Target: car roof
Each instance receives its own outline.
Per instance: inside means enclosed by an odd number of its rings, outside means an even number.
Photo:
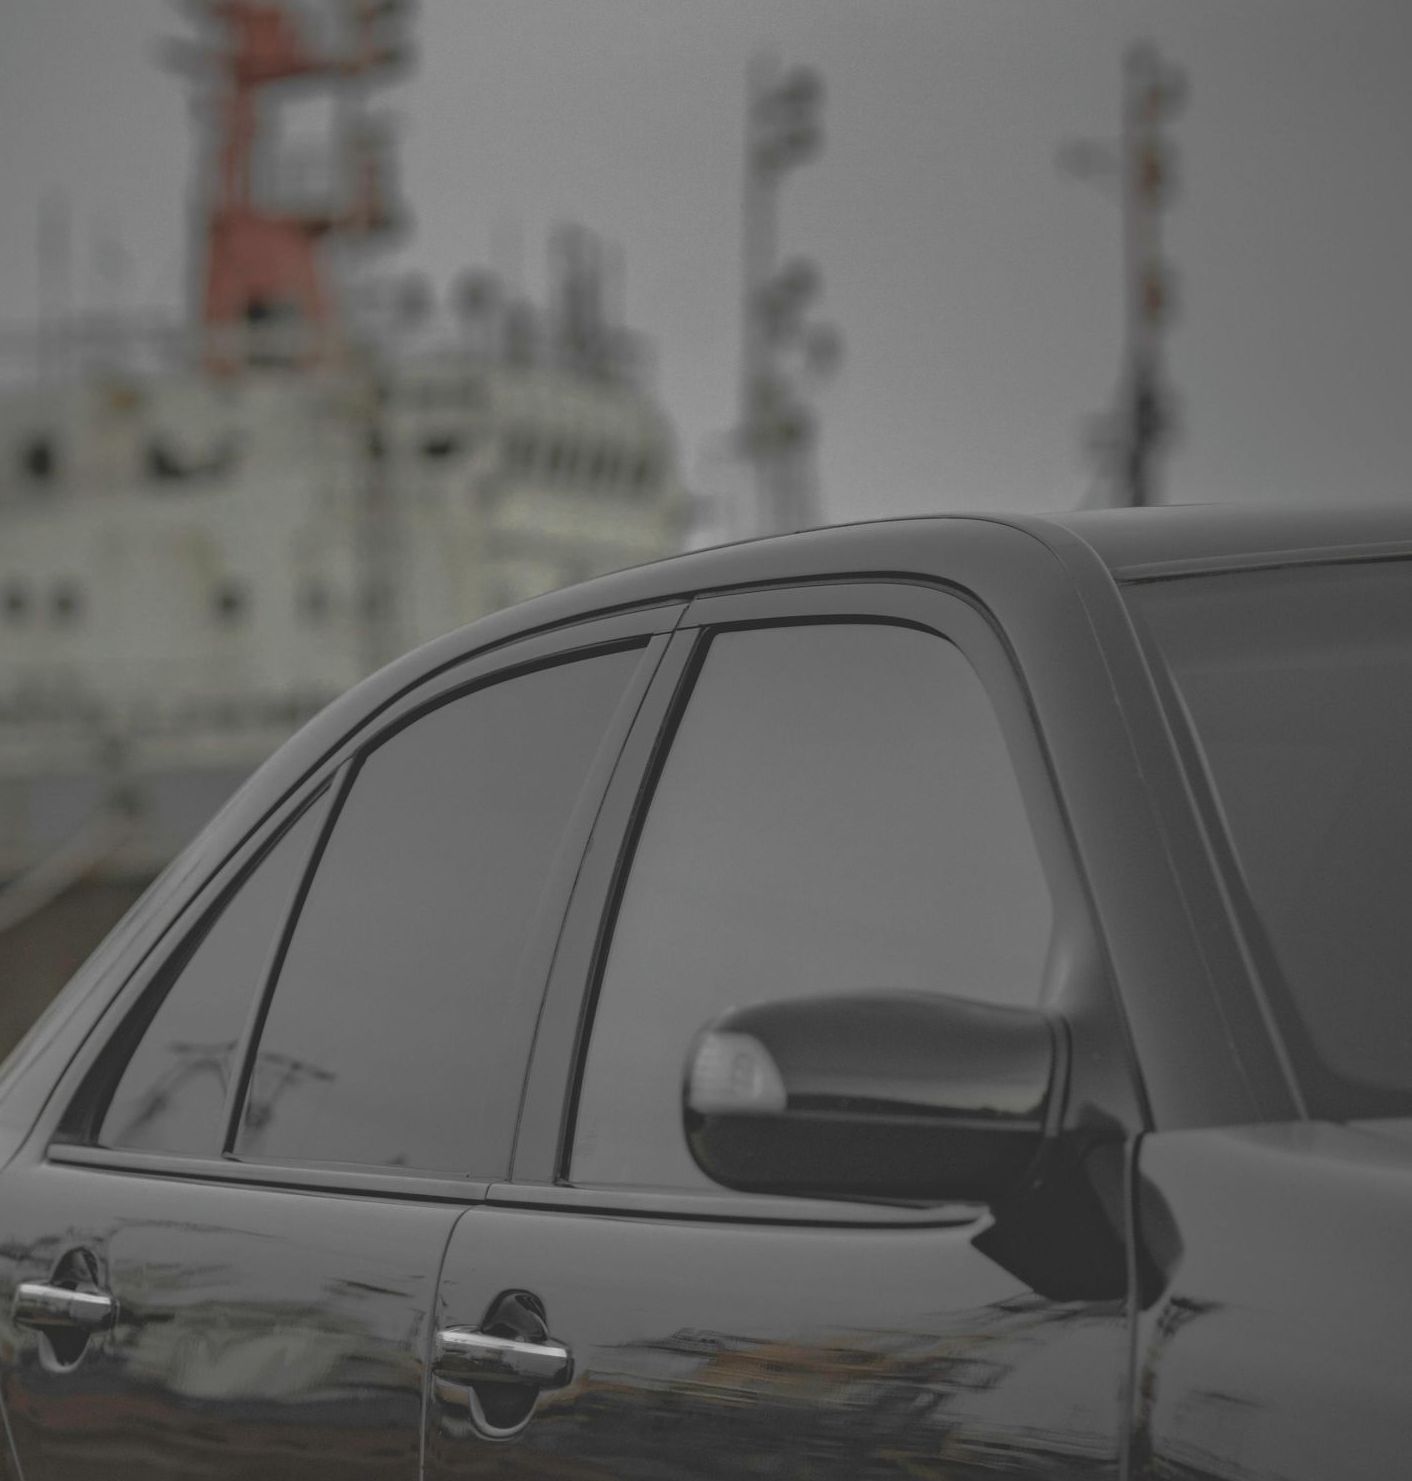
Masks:
[[[829,546],[840,559],[854,545],[860,553],[881,532],[910,537],[919,570],[944,563],[947,527],[980,523],[1023,531],[1060,554],[1078,545],[1118,576],[1168,566],[1199,569],[1319,552],[1412,551],[1412,506],[1353,509],[1272,507],[1208,504],[1084,510],[1046,514],[984,512],[935,514],[849,523],[707,548],[614,573],[532,600],[521,612],[537,606],[585,613],[614,605],[668,599],[749,579],[777,560],[779,577],[787,578],[791,552],[803,542]]]
[[[1409,507],[1353,508],[1297,508],[1212,504],[1085,510],[1015,521],[1045,539],[1045,532],[1065,531],[1085,542],[1113,572],[1159,565],[1219,566],[1297,553],[1369,551],[1377,547],[1412,546],[1412,502]]]
[[[961,526],[1007,527],[1038,540],[1071,566],[1077,550],[1084,564],[1102,566],[1119,576],[1253,563],[1264,564],[1290,554],[1412,553],[1412,507],[1348,509],[1289,508],[1209,504],[1085,510],[1047,514],[981,512],[932,514],[840,524],[705,548],[607,574],[530,599],[459,630],[486,635],[553,626],[609,610],[673,600],[738,585],[783,580],[824,562],[836,569],[868,570],[884,536],[889,550],[907,546],[910,570],[945,577],[948,535]],[[435,641],[420,652],[431,653],[459,634]]]
[[[878,571],[881,556],[893,572],[901,550],[908,572],[946,577],[949,553],[981,527],[1045,545],[1074,579],[1109,581],[1104,568],[1118,576],[1268,562],[1293,553],[1412,554],[1412,510],[1279,510],[1211,505],[1087,511],[1049,515],[983,513],[931,515],[826,527],[696,551],[596,578],[491,614],[402,656],[337,699],[265,763],[228,806],[224,839],[238,836],[352,730],[371,720],[383,707],[439,669],[532,632],[570,626],[596,615],[688,599],[695,594],[833,573]]]

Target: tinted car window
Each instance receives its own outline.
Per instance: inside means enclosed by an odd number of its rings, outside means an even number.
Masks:
[[[1217,799],[1262,949],[1264,984],[1312,1114],[1334,1119],[1407,1115],[1412,1109],[1412,999],[1407,989],[1407,963],[1412,944],[1408,898],[1412,789],[1412,562],[1390,561],[1268,571],[1232,572],[1129,586],[1128,599],[1161,649]]]
[[[194,1155],[216,1155],[222,1147],[223,1118],[234,1053],[263,976],[270,968],[276,935],[291,904],[328,801],[322,797],[283,832],[201,926],[199,938],[177,972],[121,1076],[102,1121],[98,1139],[103,1146]]]
[[[504,1174],[534,1007],[516,996],[519,963],[565,829],[604,732],[638,659],[638,651],[619,651],[514,677],[447,703],[394,734],[367,757],[336,820],[291,940],[264,1027],[237,1148],[240,1155],[398,1166],[484,1176]]]
[[[683,1063],[697,1030],[731,1007],[792,997],[880,989],[926,990],[1006,1004],[1032,1004],[1039,998],[1052,921],[1050,898],[1001,732],[979,678],[956,647],[929,633],[886,625],[812,625],[732,632],[713,639],[641,830],[604,970],[581,1088],[571,1169],[575,1182],[702,1186],[680,1130]]]

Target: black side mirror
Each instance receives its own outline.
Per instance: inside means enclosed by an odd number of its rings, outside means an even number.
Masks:
[[[1066,1039],[1060,1027],[1040,1010],[999,1007],[942,996],[880,992],[769,1003],[729,1013],[700,1033],[687,1060],[683,1119],[692,1155],[708,1177],[730,1188],[775,1194],[913,1200],[991,1201],[1017,1188],[1030,1172],[1061,1107]]]

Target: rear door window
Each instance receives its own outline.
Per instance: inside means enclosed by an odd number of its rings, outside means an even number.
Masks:
[[[215,1157],[221,1148],[234,1058],[257,995],[271,966],[277,939],[326,812],[327,796],[323,794],[282,831],[203,922],[179,956],[149,1000],[157,1005],[115,1088],[101,1121],[97,1143],[108,1148]]]
[[[540,982],[525,979],[522,958],[559,924],[544,913],[545,893],[586,780],[642,652],[637,648],[595,655],[506,678],[444,703],[401,728],[369,752],[354,777],[313,877],[263,1024],[235,1150],[240,1158],[365,1164],[490,1178],[505,1173]]]

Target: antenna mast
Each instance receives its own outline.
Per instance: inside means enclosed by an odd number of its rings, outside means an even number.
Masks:
[[[822,80],[815,71],[800,66],[781,77],[772,57],[756,56],[749,69],[743,205],[743,289],[741,399],[737,436],[741,453],[753,471],[759,533],[789,531],[819,522],[812,456],[818,435],[814,417],[785,361],[790,352],[800,355],[805,379],[821,379],[834,372],[841,354],[841,337],[834,326],[806,322],[806,314],[821,290],[819,270],[811,260],[798,257],[778,266],[778,189],[784,173],[814,157],[821,147]]]
[[[1123,365],[1115,410],[1096,421],[1089,439],[1101,480],[1109,486],[1105,503],[1138,507],[1160,503],[1159,464],[1176,431],[1176,409],[1165,371],[1165,339],[1174,315],[1174,272],[1162,253],[1161,225],[1176,190],[1175,153],[1162,127],[1186,103],[1187,83],[1183,71],[1163,61],[1154,45],[1142,42],[1130,48],[1125,59],[1122,139],[1115,145],[1093,141],[1072,142],[1060,151],[1059,164],[1067,174],[1118,187],[1123,211],[1125,314]]]

